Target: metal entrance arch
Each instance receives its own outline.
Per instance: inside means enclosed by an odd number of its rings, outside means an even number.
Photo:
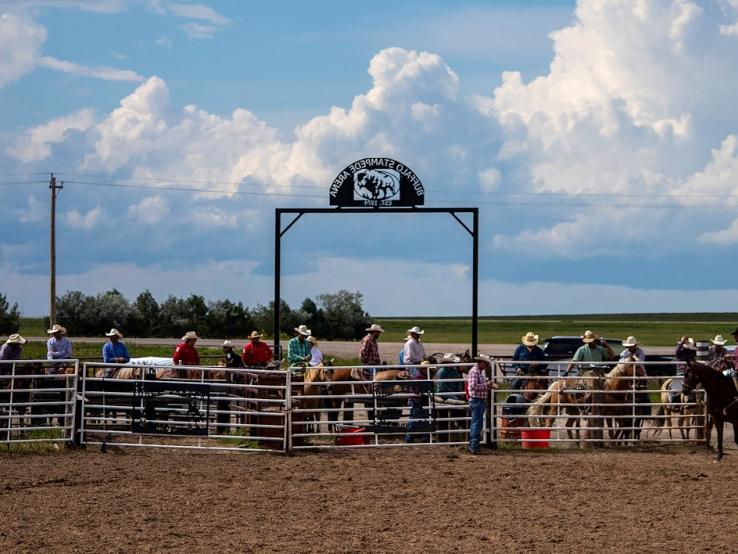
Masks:
[[[276,208],[275,213],[275,254],[274,283],[274,351],[275,359],[281,359],[280,334],[281,312],[281,239],[293,225],[305,214],[387,214],[391,213],[418,214],[427,214],[448,213],[467,231],[472,238],[473,243],[472,266],[472,326],[471,349],[472,356],[476,356],[478,352],[478,249],[479,227],[479,208],[442,207],[428,208],[409,207],[405,208],[357,208],[345,209],[339,208]],[[471,229],[457,214],[472,214],[472,225]],[[282,215],[290,214],[295,215],[283,230],[282,228]]]

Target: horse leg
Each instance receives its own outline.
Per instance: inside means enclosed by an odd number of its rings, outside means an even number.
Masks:
[[[723,433],[724,423],[722,417],[714,417],[714,421],[717,432],[717,452],[715,461],[718,462],[723,458]]]

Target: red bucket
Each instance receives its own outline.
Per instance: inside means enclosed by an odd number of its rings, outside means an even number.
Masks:
[[[336,446],[353,446],[368,444],[368,437],[365,435],[356,434],[366,431],[364,428],[358,427],[343,426],[338,429],[339,433],[336,437],[335,442]]]
[[[548,448],[550,445],[549,441],[550,437],[550,429],[546,428],[530,428],[521,430],[521,444],[523,449],[540,448]]]

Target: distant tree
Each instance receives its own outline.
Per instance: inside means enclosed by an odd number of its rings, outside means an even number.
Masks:
[[[230,338],[243,337],[251,331],[253,326],[251,315],[241,302],[235,303],[227,300],[219,300],[208,303],[207,324],[208,331],[211,336],[221,338]]]
[[[89,305],[92,299],[85,295],[80,291],[68,291],[56,300],[56,321],[67,329],[68,333],[72,335],[87,335],[89,332],[89,326],[86,317],[86,313],[90,311]]]
[[[327,325],[324,311],[318,307],[314,300],[305,297],[301,306],[300,310],[305,316],[302,321],[311,329],[313,335],[317,337],[327,337]]]
[[[150,291],[147,288],[144,292],[140,293],[133,304],[134,310],[134,318],[133,325],[129,324],[129,333],[134,336],[147,337],[156,336],[156,332],[159,324],[160,307]]]
[[[157,336],[170,337],[177,337],[182,335],[188,330],[188,309],[185,301],[174,296],[170,295],[160,306],[157,330]]]
[[[134,318],[134,309],[126,298],[116,289],[101,293],[85,302],[83,312],[90,336],[102,335],[112,327],[116,328],[126,333],[129,332],[128,325]]]
[[[324,312],[326,325],[324,338],[331,339],[360,339],[364,334],[364,330],[371,322],[371,316],[364,311],[362,306],[363,296],[359,291],[354,293],[342,290],[335,294],[323,294],[318,296],[318,301]]]
[[[280,334],[291,336],[294,334],[294,328],[303,323],[306,316],[301,310],[293,311],[283,298],[281,299],[280,308]],[[273,334],[274,324],[274,302],[272,301],[266,306],[259,304],[252,311],[252,316],[255,328],[261,331],[265,331],[269,335]]]
[[[210,334],[207,325],[208,307],[203,296],[193,294],[186,299],[185,303],[187,311],[188,326],[188,330],[195,330],[200,336],[204,336]]]
[[[10,334],[15,333],[19,330],[21,313],[16,302],[11,307],[5,295],[0,294],[0,334]]]

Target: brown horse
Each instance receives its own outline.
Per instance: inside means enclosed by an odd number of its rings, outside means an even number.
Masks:
[[[683,385],[683,393],[689,394],[696,389],[697,385],[701,383],[707,394],[707,407],[717,431],[717,448],[716,461],[720,461],[723,456],[723,440],[724,422],[733,423],[734,439],[738,446],[738,390],[732,379],[722,373],[700,363],[690,362],[685,370]]]
[[[626,361],[632,363],[620,363],[605,375],[604,392],[601,398],[604,405],[601,410],[608,427],[608,432],[611,440],[639,438],[642,421],[650,412],[647,393],[644,392],[645,386],[645,380],[637,378],[645,377],[646,373],[642,365],[636,363],[636,357],[632,356]],[[625,404],[640,404],[637,406]]]

